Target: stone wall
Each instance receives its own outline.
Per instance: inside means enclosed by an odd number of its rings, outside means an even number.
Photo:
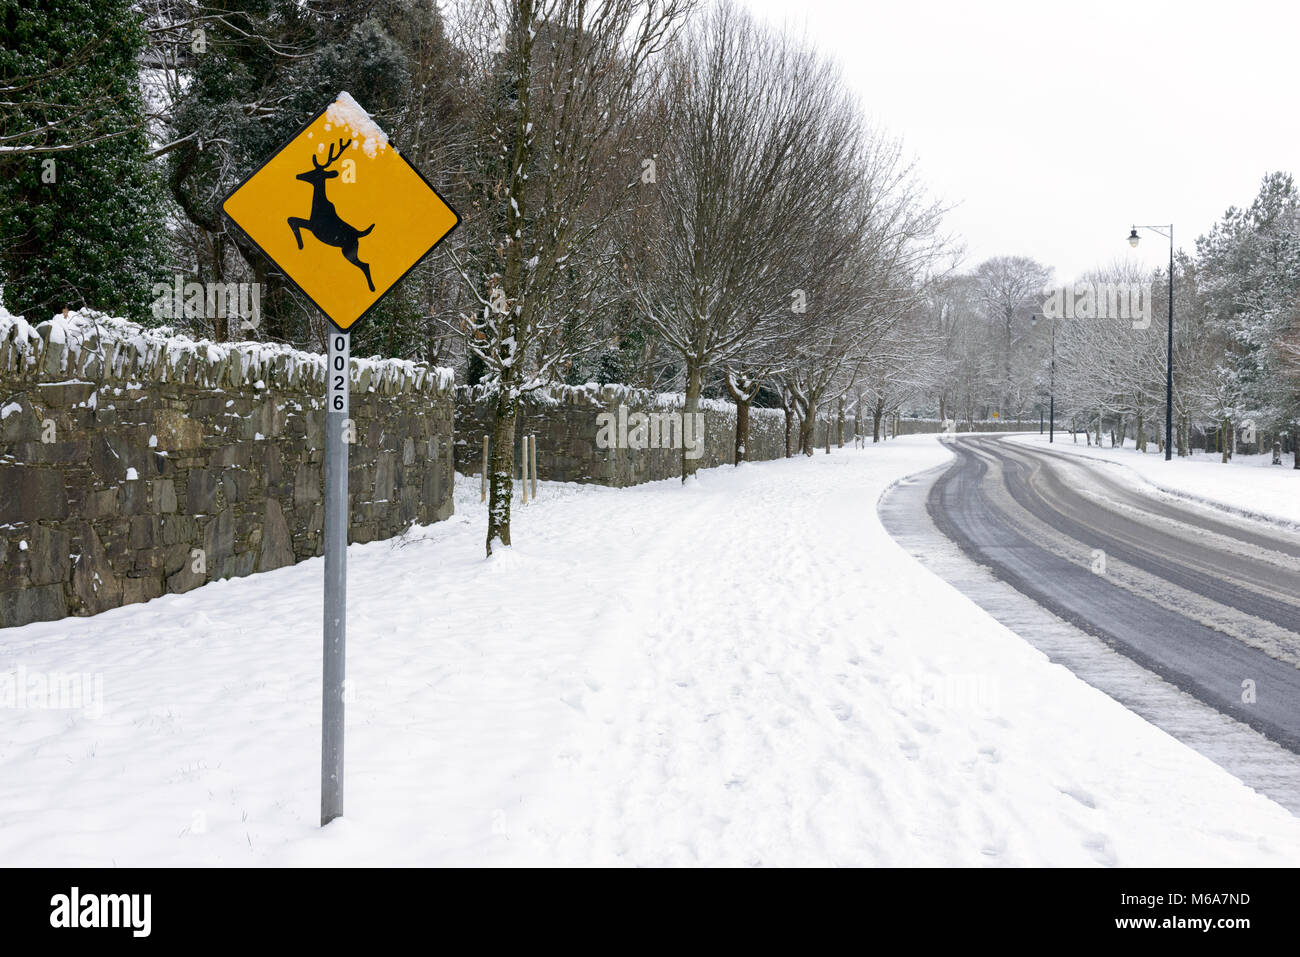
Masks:
[[[1001,421],[993,420],[968,422],[962,418],[954,419],[956,431],[963,432],[972,431],[977,433],[1000,432],[1038,431],[1038,420],[1035,415],[1032,420],[1026,416],[1019,425],[1014,421]],[[903,418],[899,424],[899,435],[938,433],[944,431],[944,422],[937,419],[913,419]],[[1058,417],[1057,427],[1060,432],[1062,424]],[[867,430],[871,428],[867,421]]]
[[[99,611],[197,587],[207,581],[274,569],[322,553],[324,357],[260,343],[217,344],[164,335],[121,320],[80,312],[33,326],[0,310],[0,627]],[[412,524],[443,520],[452,512],[452,374],[406,361],[352,360],[352,415],[357,430],[349,465],[351,541],[360,542],[392,537]]]
[[[617,416],[620,404],[629,412],[680,412],[682,396],[660,395],[620,385],[590,385],[578,387],[556,387],[535,392],[523,401],[515,435],[537,434],[538,479],[624,487],[681,475],[681,449],[598,448],[598,416],[605,412]],[[481,473],[483,438],[490,430],[493,397],[476,388],[464,387],[456,389],[456,469],[469,476]],[[731,402],[701,400],[704,428],[704,452],[697,461],[702,469],[734,462],[735,407]],[[785,419],[781,410],[753,408],[750,413],[749,460],[758,461],[783,457],[785,446]]]

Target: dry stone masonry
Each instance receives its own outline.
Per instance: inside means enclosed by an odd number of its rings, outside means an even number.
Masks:
[[[618,415],[620,404],[631,413],[681,412],[683,398],[679,395],[654,393],[621,385],[558,386],[529,393],[522,403],[515,435],[537,434],[537,476],[543,480],[600,484],[619,488],[681,475],[681,449],[600,448],[597,443],[600,414]],[[483,436],[491,431],[493,396],[478,387],[461,387],[456,390],[456,469],[465,475],[480,473]],[[735,408],[730,402],[702,399],[704,447],[697,466],[707,468],[734,462]],[[748,460],[763,461],[785,456],[785,418],[780,410],[751,408]]]
[[[87,311],[33,325],[0,310],[0,627],[97,612],[191,589],[209,581],[274,569],[322,554],[325,357],[273,344],[198,341]],[[351,413],[356,432],[350,455],[350,541],[363,542],[394,537],[410,526],[446,519],[452,512],[453,466],[466,475],[479,472],[483,437],[490,429],[493,396],[477,388],[455,388],[452,372],[406,361],[353,359]],[[621,386],[593,385],[542,389],[523,400],[517,434],[536,434],[539,478],[623,487],[680,475],[681,448],[600,447],[600,416],[681,413],[683,398]],[[698,468],[733,463],[736,408],[729,401],[701,401],[703,441]],[[748,459],[762,462],[785,456],[785,418],[780,410],[752,408]],[[818,423],[817,446],[824,442],[825,426]]]
[[[0,311],[0,627],[97,612],[191,589],[205,582],[277,568],[321,554],[325,357],[270,344],[200,342],[85,311],[34,325]],[[349,456],[351,541],[362,542],[392,537],[410,526],[446,519],[452,512],[453,373],[402,360],[353,360],[351,370],[355,440]]]

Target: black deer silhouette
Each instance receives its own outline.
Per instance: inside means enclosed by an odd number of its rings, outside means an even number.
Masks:
[[[374,224],[363,230],[358,230],[341,219],[334,205],[326,196],[325,181],[338,176],[338,171],[329,169],[343,154],[353,140],[339,141],[338,153],[331,145],[327,161],[323,164],[318,163],[314,153],[311,158],[314,169],[298,174],[296,178],[311,183],[313,190],[310,218],[289,217],[287,221],[294,234],[299,250],[304,249],[301,230],[305,228],[324,244],[340,248],[344,258],[359,268],[364,274],[370,290],[375,291],[369,265],[358,258],[359,239],[368,235],[374,229]]]

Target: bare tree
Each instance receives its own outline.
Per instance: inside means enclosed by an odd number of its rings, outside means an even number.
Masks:
[[[490,556],[495,542],[509,546],[515,424],[520,396],[551,381],[573,357],[592,345],[591,329],[612,299],[613,250],[603,232],[627,202],[612,185],[631,181],[639,152],[630,118],[653,86],[652,64],[690,7],[687,0],[498,0],[463,4],[458,25],[472,43],[470,56],[485,83],[480,108],[480,144],[467,171],[473,194],[470,218],[477,221],[456,258],[465,285],[475,298],[475,310],[457,326],[472,357],[482,365],[481,382],[495,392],[486,550]]]
[[[856,158],[854,183],[846,192],[851,202],[845,215],[821,222],[824,233],[812,247],[807,271],[810,322],[799,333],[795,359],[781,376],[782,387],[801,419],[799,450],[811,456],[816,413],[852,390],[854,381],[871,362],[889,362],[898,327],[917,309],[925,297],[930,269],[944,249],[944,239],[937,234],[942,209],[925,199],[897,143],[874,138]],[[841,239],[850,243],[849,252],[829,268],[818,252],[824,247],[836,248]]]
[[[978,296],[983,304],[989,321],[998,325],[1001,340],[1003,363],[999,408],[1004,415],[1012,409],[1014,391],[1013,359],[1018,340],[1027,328],[1030,315],[1039,305],[1051,277],[1051,269],[1025,256],[999,256],[981,263],[974,273]]]
[[[747,406],[764,377],[787,351],[792,330],[801,327],[807,293],[792,266],[820,258],[821,267],[832,272],[851,244],[817,248],[808,226],[824,218],[839,223],[852,202],[848,187],[863,138],[859,113],[829,62],[784,35],[758,26],[736,6],[726,2],[711,10],[671,62],[664,89],[665,117],[658,146],[656,182],[638,187],[645,200],[624,244],[624,266],[637,304],[671,351],[682,357],[687,413],[695,413],[708,370],[725,368],[728,387],[742,409],[736,451],[743,456]],[[693,472],[696,463],[682,455],[683,481]]]
[[[887,328],[853,384],[853,393],[860,409],[871,414],[873,442],[878,442],[881,436],[881,426],[886,417],[897,414],[906,404],[933,389],[945,370],[947,361],[942,342],[931,335],[925,307],[924,302],[902,316],[900,321]]]

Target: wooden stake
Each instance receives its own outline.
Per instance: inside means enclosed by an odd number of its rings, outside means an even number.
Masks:
[[[537,445],[537,438],[534,433],[530,438],[530,470],[532,478],[532,497],[535,502],[537,496],[537,467],[536,463]]]
[[[525,435],[521,437],[521,478],[522,504],[527,504],[529,500],[528,489],[528,437]]]

